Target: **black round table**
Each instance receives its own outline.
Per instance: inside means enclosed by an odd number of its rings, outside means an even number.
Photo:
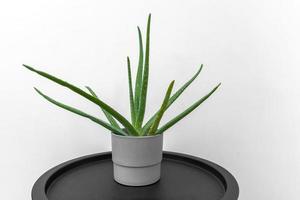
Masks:
[[[142,200],[186,200],[237,200],[239,192],[238,185],[234,177],[225,169],[209,161],[199,158],[182,154],[170,152],[164,152],[163,155],[161,178],[157,183],[148,186],[136,187],[126,186],[119,184],[113,180],[113,171],[111,157],[111,152],[90,155],[71,160],[61,164],[49,170],[38,179],[34,185],[32,191],[32,200]]]

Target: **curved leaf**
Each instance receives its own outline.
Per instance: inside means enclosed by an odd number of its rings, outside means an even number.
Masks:
[[[138,113],[140,97],[141,96],[141,92],[143,77],[143,64],[144,58],[143,45],[141,32],[139,27],[136,28],[138,28],[139,44],[139,55],[138,68],[136,76],[135,87],[135,107],[135,113]],[[135,119],[134,125],[136,124],[136,120]]]
[[[149,14],[147,26],[146,43],[145,57],[145,61],[143,71],[143,80],[142,84],[141,93],[139,104],[138,114],[136,126],[138,130],[141,129],[141,125],[142,127],[145,112],[147,95],[148,84],[149,68],[149,59],[150,41],[150,30],[151,18],[151,14]]]
[[[116,121],[111,115],[112,114],[110,114],[99,106],[110,123],[111,125],[115,127],[120,129],[120,127]],[[89,91],[95,98],[99,98],[98,97],[94,91],[88,86],[85,86]]]
[[[84,97],[94,103],[98,105],[109,113],[116,119],[127,129],[130,134],[138,136],[138,132],[135,129],[130,123],[131,122],[127,121],[125,117],[124,117],[119,113],[107,104],[102,101],[101,100],[96,98],[77,87],[67,82],[49,74],[45,72],[37,70],[27,65],[22,65],[25,67],[31,71],[32,71],[48,79],[53,81],[62,86],[66,87],[76,93]]]
[[[185,90],[191,83],[195,80],[202,70],[203,66],[203,64],[202,64],[194,76],[189,80],[180,88],[173,94],[169,100],[168,104],[166,109],[168,109],[173,103]],[[144,126],[142,130],[142,134],[144,135],[146,134],[153,123],[157,114],[158,114],[158,110],[147,122]]]
[[[163,126],[157,130],[156,134],[160,134],[167,130],[167,129],[171,127],[186,116],[190,113],[201,104],[215,92],[221,84],[220,82],[211,92],[206,95],[196,102],[191,106],[180,114],[178,115],[174,118],[168,122]]]
[[[127,57],[127,64],[128,74],[129,90],[130,103],[131,119],[132,123],[136,122],[135,121],[135,117],[136,119],[135,114],[135,104],[133,95],[132,80],[131,72],[130,61],[129,57]]]
[[[39,94],[47,100],[55,105],[71,112],[81,116],[89,119],[98,124],[99,124],[104,127],[117,134],[122,135],[127,135],[124,131],[119,128],[114,127],[111,125],[105,122],[82,111],[72,107],[59,102],[55,100],[44,94],[36,88],[34,88],[38,94]]]
[[[156,116],[152,126],[151,127],[148,134],[150,135],[154,135],[158,127],[160,122],[163,115],[166,110],[168,102],[170,98],[170,97],[173,87],[175,81],[173,80],[168,87],[167,91],[165,95],[164,99],[159,111],[158,110],[158,114]]]

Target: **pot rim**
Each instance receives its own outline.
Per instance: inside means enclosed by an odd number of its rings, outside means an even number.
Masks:
[[[153,138],[163,136],[163,133],[154,135],[150,135],[149,137],[149,135],[145,136],[130,136],[132,135],[126,136],[122,135],[118,135],[112,132],[111,131],[111,135],[114,135],[112,136],[121,138],[136,139],[140,139]]]

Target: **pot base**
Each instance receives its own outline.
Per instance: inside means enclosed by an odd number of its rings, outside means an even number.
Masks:
[[[123,185],[130,186],[144,186],[152,184],[156,182],[160,179],[161,163],[154,165],[142,167],[131,167],[119,165],[115,163],[113,164],[114,170],[114,180],[119,183]]]

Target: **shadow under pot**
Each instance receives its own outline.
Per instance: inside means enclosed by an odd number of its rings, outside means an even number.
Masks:
[[[156,182],[160,179],[161,169],[162,154],[163,142],[163,134],[160,134],[152,136],[122,136],[111,133],[112,151],[113,170],[114,176],[114,180],[119,183],[124,185],[131,186],[143,186],[152,184]]]

